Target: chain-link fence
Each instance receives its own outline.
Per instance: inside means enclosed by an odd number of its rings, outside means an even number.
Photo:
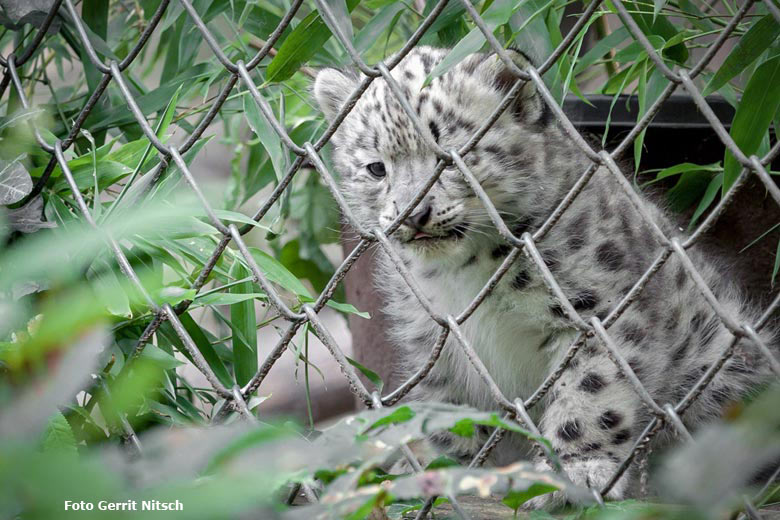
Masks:
[[[516,420],[537,436],[540,432],[528,414],[561,376],[587,339],[597,337],[653,416],[609,482],[601,489],[591,490],[599,502],[661,429],[668,425],[685,438],[691,437],[680,418],[732,356],[739,341],[747,341],[764,356],[772,371],[780,377],[780,362],[758,335],[780,304],[778,294],[755,323],[741,323],[723,308],[686,252],[712,227],[750,175],[756,175],[779,206],[780,192],[766,168],[780,152],[779,142],[763,157],[745,156],[692,81],[703,71],[756,1],[746,0],[693,68],[669,67],[643,33],[621,0],[611,0],[620,20],[670,83],[613,152],[597,151],[579,134],[540,77],[558,61],[603,1],[593,0],[561,42],[539,67],[519,70],[470,1],[459,0],[490,46],[516,79],[513,88],[461,149],[445,150],[431,139],[390,72],[408,54],[443,11],[449,0],[439,0],[402,49],[389,60],[368,66],[343,31],[327,1],[315,0],[318,12],[357,67],[366,76],[348,98],[339,114],[316,142],[295,143],[252,81],[252,74],[292,21],[304,1],[295,1],[257,54],[248,62],[230,60],[189,0],[178,0],[230,77],[187,140],[179,146],[166,145],[155,134],[129,89],[123,74],[147,44],[170,5],[170,0],[161,0],[147,27],[122,62],[102,62],[71,0],[57,0],[29,46],[18,54],[1,57],[0,97],[12,86],[25,109],[31,108],[17,70],[32,57],[60,9],[68,11],[91,63],[102,75],[65,138],[49,145],[33,127],[38,145],[52,156],[26,201],[38,195],[58,164],[84,219],[99,232],[64,155],[112,80],[117,85],[141,131],[157,150],[160,160],[150,174],[149,189],[173,162],[191,187],[221,238],[190,288],[199,291],[231,241],[241,253],[270,302],[287,322],[286,330],[249,382],[242,388],[225,386],[211,369],[178,317],[192,302],[158,305],[141,283],[119,243],[110,236],[103,235],[121,269],[146,300],[155,317],[135,343],[134,360],[163,322],[169,321],[196,366],[220,396],[228,400],[240,415],[252,419],[245,400],[256,391],[302,325],[309,324],[336,360],[355,395],[372,409],[395,404],[432,371],[450,335],[454,347],[462,350],[507,416]],[[252,228],[225,224],[216,216],[182,157],[210,125],[237,84],[242,83],[286,149],[296,157],[275,188],[251,217],[258,222],[278,200],[304,165],[315,168],[360,239],[314,302],[304,304],[298,312],[289,307],[257,264],[241,236]],[[613,176],[664,249],[605,318],[582,319],[536,248],[601,166]],[[686,90],[722,142],[743,168],[735,183],[686,240],[668,238],[644,208],[643,203],[616,163],[651,122],[661,106],[680,87]],[[533,83],[570,139],[592,161],[550,216],[537,230],[514,236],[462,158],[472,150],[528,81]],[[441,328],[426,364],[393,391],[383,396],[368,390],[318,315],[356,260],[375,242],[388,255],[427,315]],[[349,210],[333,176],[319,154],[370,83],[382,78],[421,136],[438,158],[438,165],[417,194],[386,229],[367,229]],[[652,398],[611,339],[609,328],[641,294],[647,282],[675,254],[705,299],[734,339],[678,403],[658,403]],[[513,249],[473,300],[457,315],[441,315],[428,299],[388,239],[416,207],[447,166],[454,165],[477,196],[502,237]],[[534,264],[578,333],[563,359],[530,396],[505,396],[462,331],[463,326],[494,288],[521,253]],[[471,464],[480,465],[499,441],[504,430],[496,429]],[[763,0],[768,11],[780,24],[780,9],[770,0]],[[141,445],[128,422],[124,420],[125,433],[140,451]],[[403,451],[417,471],[422,470],[409,449]],[[430,499],[417,517],[425,517],[434,501]],[[465,517],[455,497],[449,497],[457,513]],[[317,500],[313,491],[304,489],[309,500]]]

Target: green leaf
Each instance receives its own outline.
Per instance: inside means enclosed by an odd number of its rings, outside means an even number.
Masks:
[[[655,21],[655,20],[660,12],[669,0],[654,0],[653,20]]]
[[[644,184],[646,186],[674,176],[681,175],[676,183],[666,194],[672,210],[681,212],[700,200],[716,173],[723,172],[718,162],[706,166],[693,163],[681,163],[657,172],[655,179]]]
[[[706,96],[718,90],[729,81],[743,71],[761,55],[780,35],[780,26],[771,14],[760,19],[744,34],[733,48],[720,67],[704,88],[702,94]]]
[[[230,387],[233,385],[233,380],[224,364],[204,332],[187,311],[179,317],[180,321],[213,371],[217,377],[225,386]],[[169,332],[168,337],[176,345],[178,350],[187,356],[186,352],[181,345],[181,342],[168,322],[161,325],[161,329],[168,327]]]
[[[271,229],[267,226],[263,225],[242,213],[225,210],[215,209],[214,213],[220,220],[224,220],[246,224],[271,232]]]
[[[321,183],[316,175],[310,175],[304,188],[300,189],[291,197],[292,201],[291,216],[296,219],[300,220],[303,235],[308,234],[321,244],[338,242],[339,236],[340,211],[330,191]]]
[[[175,113],[179,96],[184,86],[183,82],[176,90],[166,107],[159,121],[155,134],[159,139],[163,140],[166,133]]]
[[[518,511],[521,506],[529,500],[534,497],[550,493],[558,490],[558,488],[549,484],[539,482],[535,482],[528,487],[527,489],[518,491],[514,490],[510,491],[502,500],[503,503],[515,511]]]
[[[347,361],[353,366],[359,370],[366,378],[374,384],[376,391],[381,393],[384,383],[380,376],[375,372],[361,364],[355,360],[347,356]]]
[[[270,124],[262,114],[259,108],[252,97],[247,94],[243,98],[244,111],[248,123],[252,130],[258,137],[261,143],[266,150],[272,162],[277,179],[284,175],[283,159],[283,150],[281,140]]]
[[[774,285],[775,280],[779,270],[780,270],[780,241],[778,241],[776,252],[775,260],[772,273],[771,280],[772,285]]]
[[[306,287],[283,265],[274,258],[258,248],[249,248],[252,255],[258,266],[263,272],[269,280],[280,285],[280,286],[296,295],[311,299],[311,295]]]
[[[384,7],[392,4],[397,3],[396,0],[367,0],[363,2],[364,7],[371,9],[376,9]]]
[[[661,37],[665,40],[670,40],[679,33],[678,28],[673,25],[666,17],[655,17],[650,10],[650,4],[643,2],[625,1],[625,6],[640,28],[646,36],[656,35]],[[682,42],[663,51],[663,56],[673,60],[681,64],[685,63],[689,55],[688,50]]]
[[[412,506],[404,507],[399,512],[402,517],[405,518],[403,515],[422,509],[424,502],[420,501],[420,503]],[[449,499],[445,497],[438,497],[433,504],[433,508],[449,503]],[[395,504],[391,505],[388,511],[395,505],[401,506],[403,505],[397,502]],[[392,516],[390,518],[398,518]],[[448,466],[443,466],[444,469]]]
[[[144,115],[148,116],[153,113],[163,110],[168,106],[175,93],[181,88],[180,95],[184,95],[202,81],[206,80],[215,70],[208,64],[200,63],[185,68],[177,75],[155,89],[136,98],[136,102]],[[89,128],[94,133],[99,130],[108,129],[126,125],[138,127],[134,117],[128,110],[126,104],[123,102],[103,110],[93,111],[87,119],[84,126]]]
[[[640,73],[640,69],[641,61],[630,64],[630,66],[625,67],[619,72],[609,78],[601,88],[596,92],[607,95],[613,94],[615,95],[611,104],[610,111],[610,117],[612,108],[617,100],[619,94],[623,92],[627,85],[631,84],[636,79]]]
[[[748,82],[740,103],[737,108],[730,132],[731,136],[744,155],[749,157],[758,150],[772,120],[780,105],[780,55],[776,55],[763,63],[757,68]],[[741,166],[732,153],[727,148],[724,159],[724,180],[722,190],[723,194],[729,189],[740,173]]]
[[[331,35],[326,25],[317,12],[311,12],[293,31],[285,40],[279,49],[276,55],[266,69],[266,82],[270,83],[283,81],[291,77],[305,61],[307,61],[315,54],[317,49],[322,47]]]
[[[68,227],[61,232],[51,233],[35,233],[21,244],[15,244],[2,250],[0,277],[0,291],[25,279],[46,279],[58,283],[84,276],[82,270],[92,263],[97,256],[107,250],[103,232],[121,242],[136,235],[160,233],[160,229],[187,219],[191,206],[182,201],[175,206],[158,205],[151,202],[144,204],[141,210],[126,213],[120,217],[107,219],[101,227],[102,232],[98,233],[83,221],[68,222]],[[63,215],[68,214],[68,209],[63,207]]]
[[[708,165],[702,165],[686,162],[687,163],[682,163],[660,170],[657,174],[655,180],[659,180],[686,172],[695,171],[702,171],[717,172],[721,170],[719,163],[715,163]]]
[[[365,319],[371,319],[370,314],[366,312],[360,311],[351,304],[337,302],[332,300],[328,300],[326,304],[330,307],[347,314],[354,314],[361,317]]]
[[[154,363],[166,370],[170,369],[174,369],[184,364],[184,363],[153,344],[150,343],[146,345],[141,355],[141,357]]]
[[[313,11],[300,22],[279,48],[277,54],[269,64],[266,70],[266,82],[269,83],[282,81],[291,77],[303,63],[309,60],[321,49],[331,36],[330,31],[318,12]],[[347,9],[350,13],[358,4],[360,0],[348,0],[346,4]]]
[[[485,42],[485,37],[479,28],[474,28],[448,53],[443,60],[436,65],[424,82],[423,87],[428,86],[432,80],[444,74],[453,68],[469,55],[473,54],[481,49]],[[482,13],[482,17],[489,29],[493,32],[499,26],[507,22],[513,13],[514,2],[509,0],[496,0]]]
[[[85,29],[86,29],[92,43],[96,50],[105,54],[112,54],[110,48],[105,44],[108,34],[109,2],[105,0],[84,0],[81,11]],[[88,58],[85,51],[82,55],[82,61],[84,65],[84,72],[90,91],[94,91],[101,78],[102,74],[90,63],[84,63]],[[102,144],[105,134],[97,136],[98,143]],[[100,101],[105,104],[105,98]]]
[[[685,171],[680,177],[677,183],[666,194],[672,210],[680,212],[685,210],[701,199],[713,177],[711,172],[701,170]]]
[[[527,51],[531,56],[542,57],[550,56],[556,45],[549,27],[556,25],[555,19],[559,21],[556,27],[560,27],[563,10],[555,7],[555,0],[524,0],[516,3],[516,11],[510,19],[508,24],[512,31],[511,37],[507,39],[508,43],[517,42],[518,47]],[[555,88],[554,77],[557,71],[552,67],[543,77],[549,88]],[[559,28],[556,32],[560,34]]]
[[[678,0],[677,4],[682,11],[690,15],[689,22],[696,28],[703,32],[710,31],[715,29],[715,25],[700,9],[696,4],[700,3],[699,0]]]
[[[712,204],[720,190],[724,180],[724,173],[722,172],[714,177],[710,182],[693,216],[688,228],[692,228],[701,216],[709,207]]]
[[[630,34],[626,28],[621,26],[604,38],[600,40],[584,55],[577,60],[574,71],[574,75],[580,74],[628,38]]]
[[[381,426],[406,422],[412,419],[417,414],[408,406],[400,406],[387,415],[372,423],[362,430],[362,433],[366,433]]]
[[[264,293],[260,293],[252,292],[240,294],[241,293],[227,293],[217,292],[201,296],[197,296],[194,301],[194,303],[202,305],[230,305],[250,300],[259,299],[266,300],[268,296]]]
[[[309,237],[307,233],[302,232],[300,237],[286,243],[277,254],[278,260],[293,274],[301,280],[305,279],[309,281],[317,292],[324,290],[334,272],[334,268],[321,250],[322,242],[317,241],[316,237]],[[303,246],[300,240],[304,241]]]
[[[392,1],[386,5],[364,25],[355,37],[354,41],[354,45],[357,51],[362,54],[369,49],[379,38],[390,25],[395,16],[406,8],[405,3]]]
[[[324,0],[329,6],[341,33],[351,42],[353,39],[353,30],[350,16],[350,12],[344,0]]]
[[[94,287],[98,296],[103,302],[108,312],[113,315],[128,318],[132,318],[129,299],[114,270],[105,259],[98,259],[92,267],[99,272],[95,281]]]
[[[638,94],[639,110],[637,114],[637,122],[639,122],[646,113],[648,108],[659,98],[669,83],[669,81],[661,72],[658,68],[653,67],[648,79],[646,72],[646,68],[651,66],[649,60],[645,60],[638,86]],[[643,129],[634,142],[635,166],[635,172],[638,172],[641,163],[641,159],[646,129]]]
[[[168,287],[164,287],[154,293],[155,302],[159,305],[169,304],[170,305],[175,305],[186,300],[192,300],[196,295],[196,291],[193,289],[186,289],[176,286],[170,286]]]
[[[646,54],[645,48],[638,41],[634,41],[616,53],[614,60],[621,63],[627,63],[637,61],[638,59]],[[663,48],[666,42],[663,38],[657,35],[649,35],[648,40],[656,51],[658,51]]]
[[[77,443],[71,427],[65,417],[58,411],[50,418],[43,435],[42,446],[43,452],[55,452],[68,453],[74,455],[78,455]]]
[[[459,436],[464,437],[471,438],[474,434],[474,429],[476,424],[474,420],[469,418],[465,418],[459,420],[451,427],[449,431]]]
[[[234,369],[237,383],[241,386],[247,384],[257,370],[258,365],[257,344],[257,326],[254,299],[249,299],[234,303],[230,307],[230,323],[232,331],[232,342],[234,361]],[[250,270],[239,262],[234,262],[229,274],[237,280],[250,276]],[[230,294],[239,294],[254,293],[254,283],[252,280],[228,288]]]
[[[94,164],[82,164],[76,168],[72,168],[72,175],[79,189],[84,190],[94,186],[95,178],[97,178],[98,190],[103,190],[130,174],[132,170],[123,164],[106,159],[101,159]],[[70,188],[64,176],[57,179],[52,188],[54,190],[58,192],[69,192]]]
[[[266,39],[274,31],[281,21],[280,17],[258,6],[253,6],[247,2],[247,15],[245,20],[243,20],[241,25],[245,31],[259,38]],[[286,28],[281,35],[283,39],[292,29]]]
[[[422,45],[435,45],[438,41],[437,32],[448,29],[459,24],[463,24],[463,16],[465,9],[461,2],[449,2],[444,8],[440,14],[426,32],[421,41]],[[436,2],[427,1],[423,14],[428,15],[433,8]]]

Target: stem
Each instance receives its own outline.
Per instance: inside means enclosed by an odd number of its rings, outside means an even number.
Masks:
[[[606,16],[600,16],[595,25],[597,34],[600,40],[606,38],[611,32]],[[608,77],[612,77],[617,73],[617,69],[613,60],[616,53],[614,48],[608,51],[610,59],[604,62],[604,63]]]
[[[306,358],[304,365],[304,373],[305,387],[307,410],[310,430],[314,430],[313,412],[312,411],[310,388],[309,379],[309,340],[310,326],[307,322],[305,330],[304,345],[305,356]]]

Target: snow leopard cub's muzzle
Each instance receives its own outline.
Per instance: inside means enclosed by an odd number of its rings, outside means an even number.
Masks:
[[[441,196],[437,199],[437,195],[428,193],[411,212],[394,234],[393,238],[409,247],[421,249],[441,248],[464,237],[469,229],[469,225],[463,218],[463,205],[454,200],[448,200]],[[393,200],[388,208],[380,215],[380,224],[385,227],[392,223],[404,209],[409,202],[399,205],[397,200]]]

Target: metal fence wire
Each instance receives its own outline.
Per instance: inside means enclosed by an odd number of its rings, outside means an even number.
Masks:
[[[91,93],[66,138],[49,145],[32,125],[37,144],[52,156],[27,201],[38,195],[58,164],[83,217],[93,228],[98,229],[80,192],[63,153],[73,143],[89,114],[112,81],[116,84],[143,133],[157,150],[160,161],[150,174],[153,184],[173,161],[202,204],[210,221],[221,233],[220,240],[190,288],[199,291],[231,240],[235,244],[274,307],[287,322],[286,329],[255,375],[243,388],[228,388],[220,382],[177,317],[192,303],[186,300],[176,306],[156,304],[140,282],[119,243],[109,235],[103,234],[121,269],[146,300],[155,317],[138,339],[132,358],[136,359],[159,326],[168,319],[194,363],[219,395],[241,415],[252,420],[245,400],[254,393],[304,323],[312,326],[345,375],[352,391],[370,408],[381,408],[398,402],[431,371],[451,334],[454,347],[462,349],[507,416],[518,421],[533,433],[540,433],[526,410],[536,406],[567,367],[587,338],[597,337],[653,415],[612,478],[603,488],[591,490],[598,503],[660,430],[666,425],[685,438],[691,437],[680,418],[729,359],[740,341],[747,340],[762,354],[776,375],[780,376],[780,364],[757,334],[780,305],[778,294],[755,323],[741,323],[721,306],[686,252],[715,223],[751,174],[756,175],[779,206],[780,192],[766,168],[780,152],[780,143],[776,143],[764,157],[745,156],[692,81],[701,73],[757,0],[746,0],[693,68],[668,67],[620,0],[611,0],[620,20],[670,83],[650,108],[612,152],[594,150],[559,107],[541,77],[559,59],[604,0],[593,0],[551,55],[538,67],[520,71],[469,0],[459,0],[490,46],[516,78],[513,88],[461,149],[444,150],[421,130],[423,125],[389,72],[409,53],[442,12],[449,0],[439,0],[403,48],[388,61],[368,66],[341,29],[327,1],[314,0],[320,15],[365,78],[348,98],[341,111],[317,142],[295,143],[252,81],[251,73],[268,54],[301,7],[303,0],[295,1],[257,54],[248,62],[229,60],[189,0],[178,0],[220,63],[230,74],[221,91],[189,137],[181,146],[166,145],[158,138],[133,97],[123,75],[149,41],[172,0],[162,0],[133,48],[121,62],[101,61],[71,0],[56,0],[29,46],[17,55],[1,56],[0,98],[11,84],[25,109],[31,108],[17,70],[32,57],[61,8],[67,10],[91,62],[103,75],[96,89]],[[304,304],[298,313],[287,305],[254,260],[241,236],[252,227],[237,228],[218,219],[181,156],[203,135],[238,82],[242,83],[288,151],[296,156],[289,169],[252,218],[258,222],[278,200],[306,161],[313,165],[360,239],[314,302]],[[605,318],[582,319],[568,299],[534,245],[547,234],[601,166],[614,176],[631,202],[664,247],[655,260]],[[651,122],[663,103],[682,85],[715,132],[742,167],[737,181],[687,239],[668,238],[643,208],[641,199],[615,163]],[[540,229],[514,236],[463,159],[507,107],[525,82],[532,81],[568,136],[592,162]],[[389,256],[411,291],[441,331],[426,363],[398,388],[383,397],[367,389],[318,315],[356,260],[375,242]],[[318,155],[369,85],[381,77],[439,160],[435,170],[420,191],[387,228],[366,229],[354,216],[342,198],[333,175]],[[496,228],[513,249],[490,279],[459,316],[441,314],[432,306],[388,239],[414,209],[447,166],[455,166],[483,204]],[[636,299],[648,281],[672,255],[676,255],[704,298],[733,337],[721,355],[678,403],[655,402],[611,340],[609,328]],[[563,360],[528,398],[504,395],[462,332],[462,327],[521,253],[530,259],[578,332]],[[501,437],[501,430],[495,430],[471,464],[480,465]],[[768,11],[780,24],[780,9],[770,0],[763,0]],[[125,420],[124,431],[138,449],[142,448],[130,425]],[[422,470],[409,449],[403,450],[415,470]],[[421,519],[431,510],[432,498],[418,514]],[[466,518],[455,497],[449,496],[457,513]],[[316,494],[304,489],[309,500],[316,500]]]

